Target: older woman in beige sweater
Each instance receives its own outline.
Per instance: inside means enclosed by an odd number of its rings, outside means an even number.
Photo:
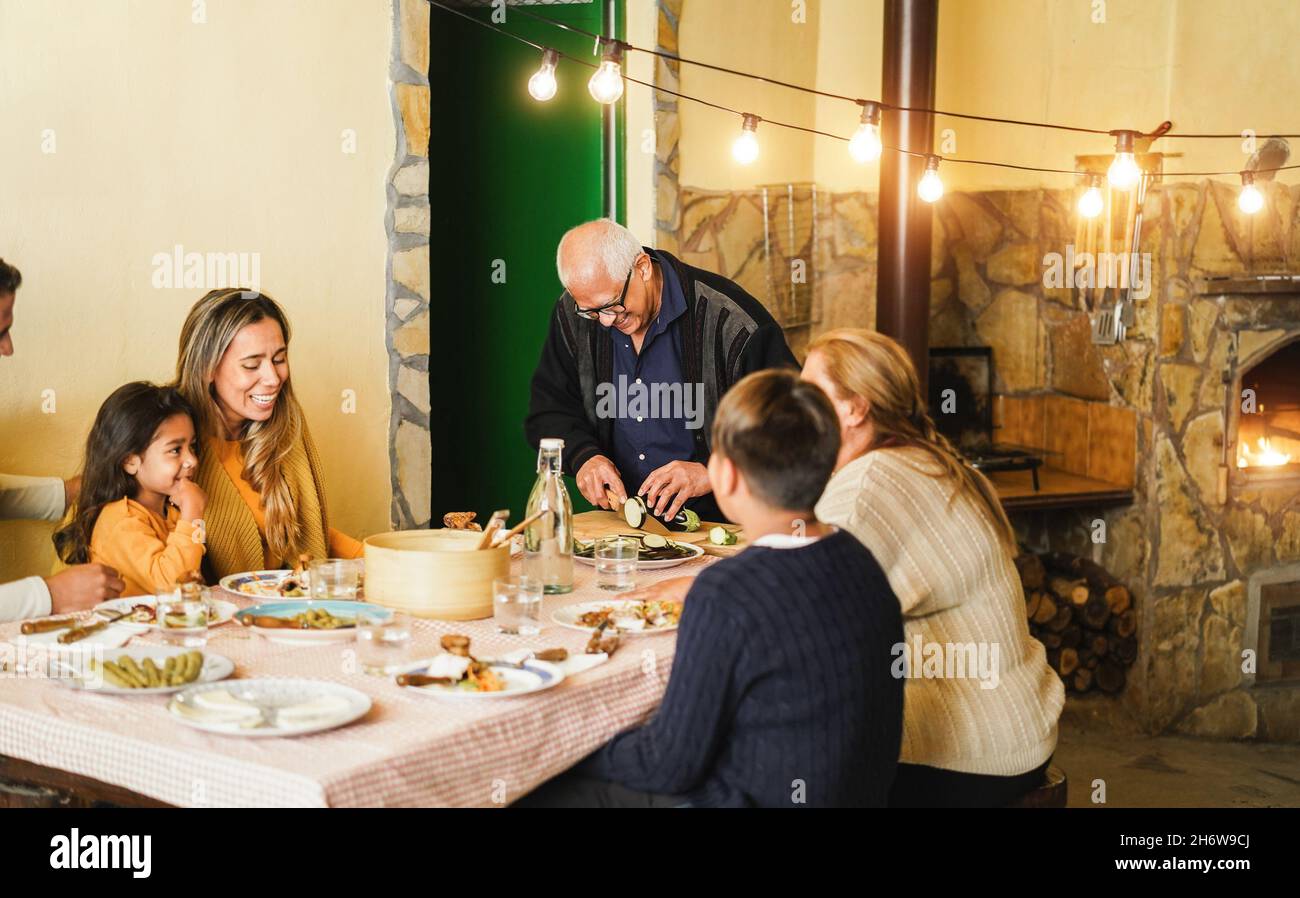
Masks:
[[[842,442],[836,469],[816,509],[818,519],[841,526],[866,544],[883,568],[902,606],[906,642],[898,667],[906,676],[904,733],[899,768],[890,799],[895,806],[993,806],[1006,804],[1038,785],[1057,742],[1057,722],[1065,699],[1062,684],[1047,664],[1043,645],[1029,636],[1021,587],[1013,561],[1015,537],[992,485],[958,456],[930,419],[911,360],[892,339],[864,330],[841,329],[825,333],[811,344],[802,376],[828,393],[840,419]]]
[[[911,360],[893,340],[866,330],[840,329],[823,334],[811,344],[802,376],[828,393],[840,421],[841,443],[835,470],[815,510],[817,519],[849,531],[874,553],[902,607],[905,638],[889,675],[906,676],[903,739],[898,770],[889,800],[892,806],[982,807],[1006,805],[1039,785],[1057,743],[1057,724],[1064,702],[1064,687],[1046,662],[1045,649],[1028,632],[1022,589],[1013,561],[1015,536],[991,484],[958,456],[930,419]],[[675,577],[642,592],[645,597],[683,597],[691,580]]]

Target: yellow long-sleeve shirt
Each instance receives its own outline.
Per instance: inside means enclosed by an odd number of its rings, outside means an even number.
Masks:
[[[195,539],[192,521],[180,521],[172,508],[166,521],[136,501],[126,498],[104,506],[96,522],[90,545],[90,561],[109,565],[119,572],[126,585],[122,597],[170,592],[182,576],[198,571],[204,554],[204,544]]]

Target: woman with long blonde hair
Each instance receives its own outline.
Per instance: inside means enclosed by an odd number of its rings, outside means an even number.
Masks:
[[[232,288],[210,291],[193,306],[182,327],[175,385],[196,411],[201,458],[195,480],[209,496],[204,524],[207,552],[205,563],[210,580],[243,571],[294,566],[302,553],[314,557],[360,557],[361,543],[329,527],[321,462],[292,389],[288,364],[289,321],[273,299],[256,291]]]
[[[890,801],[893,806],[1004,806],[1039,785],[1057,742],[1057,724],[1064,701],[1063,685],[1047,664],[1043,645],[1029,636],[1021,585],[1013,561],[1017,540],[992,484],[960,457],[929,416],[914,366],[905,351],[891,338],[867,330],[839,329],[822,334],[811,343],[802,376],[828,393],[841,424],[841,445],[835,471],[815,511],[818,519],[847,529],[868,547],[884,570],[904,612],[906,681],[903,747]]]

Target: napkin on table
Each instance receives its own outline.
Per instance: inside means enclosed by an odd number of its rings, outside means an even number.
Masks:
[[[124,622],[112,624],[80,640],[65,646],[58,642],[59,636],[68,631],[62,630],[33,634],[17,634],[12,641],[14,645],[48,645],[71,649],[82,647],[109,649],[121,647],[133,637],[148,631],[150,625]]]
[[[601,652],[592,654],[580,653],[572,653],[562,662],[549,662],[556,665],[567,678],[591,669],[608,660],[609,654]],[[511,663],[516,663],[528,657],[533,650],[527,649],[520,649],[501,655],[502,660]]]

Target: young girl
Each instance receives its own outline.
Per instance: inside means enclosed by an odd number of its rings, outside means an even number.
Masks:
[[[204,554],[202,530],[195,526],[204,513],[207,495],[191,480],[198,463],[193,409],[175,389],[136,381],[114,391],[99,410],[88,439],[80,493],[72,520],[53,535],[56,551],[65,564],[104,563],[118,570],[126,585],[122,597],[170,592],[180,578],[198,571]]]

